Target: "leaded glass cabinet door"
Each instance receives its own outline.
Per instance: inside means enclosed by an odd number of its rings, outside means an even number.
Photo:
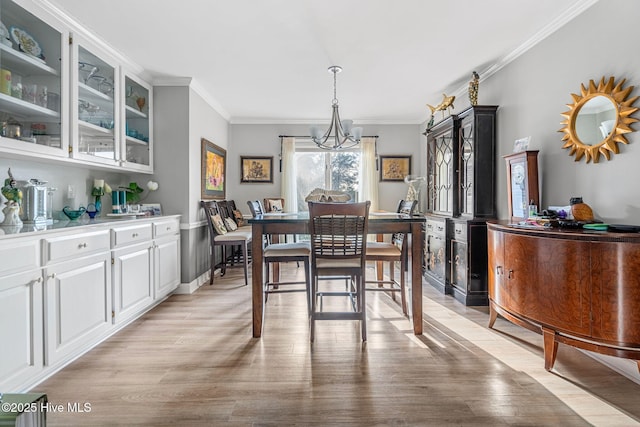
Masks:
[[[456,182],[455,168],[457,164],[458,150],[457,116],[450,116],[432,127],[427,134],[428,141],[427,166],[427,192],[428,196],[427,207],[429,212],[446,216],[452,216],[457,211]]]
[[[496,116],[497,106],[475,106],[467,109],[458,115],[460,121],[458,137],[459,160],[458,165],[458,201],[459,215],[472,218],[492,218],[496,216],[495,192],[495,174]]]

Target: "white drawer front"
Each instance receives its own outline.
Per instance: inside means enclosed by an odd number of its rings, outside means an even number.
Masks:
[[[36,268],[40,266],[40,248],[38,239],[26,241],[22,241],[10,240],[0,243],[0,275],[10,274]]]
[[[148,223],[149,224],[134,225],[126,227],[121,227],[112,229],[112,246],[116,247],[148,241],[152,239],[152,224]]]
[[[163,236],[179,234],[179,220],[168,220],[166,221],[158,222],[154,222],[153,227],[154,225],[154,237],[159,237]]]
[[[100,231],[60,237],[44,239],[45,261],[48,263],[77,258],[82,256],[110,250],[110,242],[108,229]]]

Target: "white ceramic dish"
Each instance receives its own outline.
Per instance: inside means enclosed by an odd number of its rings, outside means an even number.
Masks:
[[[11,36],[14,41],[18,46],[20,50],[24,52],[37,58],[42,58],[42,51],[37,41],[27,32],[17,27],[11,27]]]

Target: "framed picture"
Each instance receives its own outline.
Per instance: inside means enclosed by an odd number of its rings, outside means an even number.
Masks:
[[[241,156],[240,160],[241,164],[241,183],[273,183],[273,156],[269,157],[257,157]]]
[[[148,216],[160,216],[162,215],[162,211],[161,206],[159,203],[154,203],[152,204],[142,204],[140,208],[140,212],[145,214]]]
[[[412,156],[392,155],[380,155],[380,181],[403,181],[406,176],[411,174],[411,160]]]
[[[529,136],[515,140],[514,145],[514,149],[513,151],[514,153],[526,151],[528,148],[531,137],[532,136]]]
[[[226,150],[203,138],[201,140],[202,149],[201,156],[201,199],[225,199],[226,195],[226,184],[225,180],[226,172]]]

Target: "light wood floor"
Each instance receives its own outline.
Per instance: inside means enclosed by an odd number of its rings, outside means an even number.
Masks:
[[[303,293],[271,295],[266,308],[265,328],[262,339],[251,338],[251,289],[243,285],[241,270],[234,269],[212,286],[205,284],[193,295],[175,295],[34,389],[46,393],[53,404],[91,403],[90,413],[48,413],[48,425],[208,425],[255,426],[312,425],[384,426],[388,425],[529,426],[640,425],[640,386],[612,371],[571,347],[560,345],[554,373],[543,370],[542,337],[499,318],[493,331],[486,328],[488,316],[486,307],[464,307],[450,297],[437,294],[431,286],[424,285],[424,336],[414,337],[409,320],[403,317],[399,305],[382,293],[368,293],[368,342],[362,345],[357,321],[319,321],[315,343],[310,345]],[[302,273],[294,264],[283,268],[289,276]]]

